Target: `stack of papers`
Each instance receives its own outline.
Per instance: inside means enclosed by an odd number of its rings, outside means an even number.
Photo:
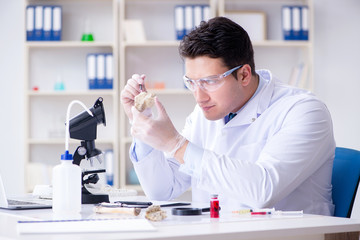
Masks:
[[[156,230],[148,220],[144,219],[83,219],[79,220],[60,220],[38,221],[19,221],[17,225],[17,230],[19,234],[44,233],[79,233],[84,232],[88,233],[97,232],[120,232],[143,231],[154,231]]]

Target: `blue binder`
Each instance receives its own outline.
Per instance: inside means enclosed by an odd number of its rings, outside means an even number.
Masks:
[[[208,5],[197,5],[190,4],[186,5],[177,5],[176,4],[174,13],[175,19],[175,25],[176,39],[178,40],[182,40],[182,39],[185,35],[190,33],[193,29],[201,23],[201,21],[208,21],[210,18],[210,6]]]
[[[204,19],[203,14],[203,6],[201,5],[194,5],[193,8],[193,17],[194,19],[193,24],[193,29],[195,26],[199,26],[201,22]]]
[[[301,38],[301,6],[293,6],[292,9],[292,33],[293,35],[292,40],[300,40]]]
[[[113,54],[111,53],[107,53],[109,54],[105,54],[105,84],[104,88],[107,89],[113,89],[113,78],[114,80],[113,74],[114,76],[113,69]]]
[[[105,77],[105,54],[97,54],[96,57],[96,89],[104,89],[105,87],[105,82],[106,84]]]
[[[193,6],[189,5],[185,5],[184,10],[185,16],[185,34],[189,34],[193,29],[194,25],[194,19]]]
[[[35,6],[29,5],[26,9],[26,31],[27,41],[33,41],[35,37]]]
[[[301,9],[301,27],[300,40],[308,40],[309,38],[309,26],[308,11],[308,6],[302,6]]]
[[[292,7],[290,6],[283,6],[282,9],[282,21],[283,39],[286,40],[292,40],[293,35],[292,30]]]
[[[60,6],[53,6],[52,9],[52,40],[55,41],[59,41],[61,40],[62,26],[62,7]]]
[[[175,8],[174,12],[175,20],[175,24],[176,40],[182,40],[185,34],[185,18],[184,5],[176,5]]]
[[[208,5],[202,5],[202,16],[203,20],[202,18],[203,21],[207,21],[211,18],[210,13],[210,6]]]
[[[43,40],[43,6],[38,5],[36,6],[35,7],[35,22],[34,20],[35,26],[35,30],[34,39],[35,41],[39,41]]]
[[[50,6],[44,6],[43,9],[43,39],[44,41],[48,41],[52,40],[52,7]]]
[[[89,86],[89,89],[96,89],[96,69],[96,54],[92,54],[92,53],[87,55],[87,70],[86,68],[87,74],[87,78]]]

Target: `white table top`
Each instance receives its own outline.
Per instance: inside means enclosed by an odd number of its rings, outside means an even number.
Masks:
[[[228,212],[221,212],[220,218],[214,220],[209,217],[209,212],[199,216],[175,216],[171,215],[171,208],[163,208],[167,213],[168,217],[164,220],[160,222],[151,222],[157,231],[145,232],[128,232],[106,233],[80,233],[48,234],[17,234],[17,221],[22,220],[50,220],[54,218],[53,214],[51,209],[33,210],[0,210],[0,239],[87,239],[190,239],[219,239],[223,240],[230,239],[289,239],[324,239],[324,234],[346,232],[360,232],[360,220],[355,219],[339,218],[315,215],[280,216],[272,215],[259,216],[243,215],[239,215]],[[101,215],[93,213],[93,205],[84,205],[81,214],[81,219],[102,218],[109,218],[110,215]],[[144,211],[135,218],[144,218]]]

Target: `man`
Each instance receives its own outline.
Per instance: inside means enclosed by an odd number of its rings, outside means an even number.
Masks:
[[[335,146],[330,115],[325,105],[309,92],[286,85],[275,79],[268,70],[255,70],[252,44],[246,31],[235,23],[225,17],[216,17],[202,24],[186,36],[180,44],[179,51],[185,62],[186,73],[184,80],[187,87],[193,92],[197,105],[187,120],[181,136],[175,129],[160,102],[156,98],[155,103],[158,113],[157,117],[147,116],[139,112],[133,107],[134,97],[141,92],[138,84],[143,85],[145,77],[134,76],[128,82],[121,94],[122,103],[126,113],[132,123],[131,133],[135,139],[130,151],[131,158],[144,191],[151,199],[164,200],[174,199],[192,186],[192,202],[208,202],[212,193],[218,193],[222,209],[257,208],[274,208],[278,210],[302,210],[306,213],[332,215],[334,210],[331,198],[331,178]]]

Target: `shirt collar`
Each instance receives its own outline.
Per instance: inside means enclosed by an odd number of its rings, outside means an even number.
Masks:
[[[273,93],[274,87],[274,82],[270,70],[257,70],[256,72],[259,76],[259,84],[257,90],[247,103],[238,111],[236,116],[231,121],[226,124],[226,126],[237,126],[241,125],[250,124],[256,120],[268,107],[270,103],[271,97]]]

